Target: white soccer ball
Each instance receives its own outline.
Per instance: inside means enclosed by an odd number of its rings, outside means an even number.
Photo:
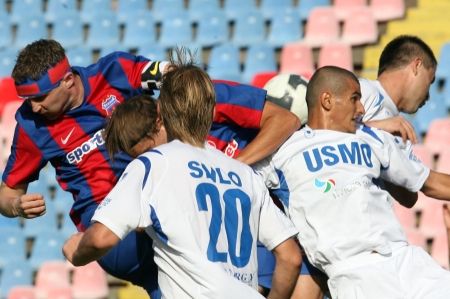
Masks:
[[[267,99],[272,102],[291,111],[299,117],[303,126],[307,122],[308,114],[308,110],[306,100],[306,91],[308,79],[296,74],[278,74],[267,82],[264,87],[267,91]]]

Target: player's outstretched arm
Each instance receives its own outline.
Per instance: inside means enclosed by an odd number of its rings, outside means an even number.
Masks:
[[[450,201],[450,175],[430,170],[430,173],[421,190],[427,196],[446,201]]]
[[[413,144],[417,143],[417,137],[414,128],[411,123],[401,116],[393,117],[381,120],[376,120],[365,122],[366,125],[380,129],[395,135],[401,136],[404,142],[410,140]]]
[[[75,266],[80,266],[85,265],[104,256],[110,249],[120,241],[119,237],[114,234],[110,229],[101,223],[96,222],[83,233],[77,233],[71,236],[65,243],[63,247],[63,253],[68,260],[70,262]]]
[[[276,151],[285,140],[300,128],[301,123],[297,116],[290,111],[268,101],[266,101],[263,110],[260,126],[260,130],[256,137],[241,151],[237,159],[245,163],[250,165],[261,160]]]
[[[286,298],[290,298],[296,284],[299,275],[299,271],[301,263],[301,255],[299,247],[296,241],[292,238],[290,238],[280,244],[272,250],[276,260],[274,273],[272,279],[272,287],[267,298],[271,299]]]
[[[20,185],[15,188],[11,188],[7,186],[3,181],[0,186],[0,213],[7,217],[16,217],[21,216],[21,217],[30,219],[44,215],[46,210],[44,198],[41,194],[26,194],[27,185],[25,184]]]

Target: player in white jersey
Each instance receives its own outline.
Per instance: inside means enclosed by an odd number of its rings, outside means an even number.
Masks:
[[[93,219],[95,223],[83,234],[74,235],[64,246],[65,256],[76,265],[84,264],[102,255],[114,244],[132,230],[143,227],[154,240],[155,260],[159,268],[158,280],[163,298],[263,298],[257,291],[257,270],[256,245],[257,239],[274,252],[278,262],[274,278],[276,287],[269,293],[269,298],[289,298],[295,283],[301,259],[297,243],[291,238],[298,233],[291,222],[273,203],[264,184],[251,168],[242,163],[227,157],[217,150],[204,144],[211,125],[215,101],[212,84],[205,72],[188,63],[171,70],[164,76],[160,96],[161,116],[170,142],[145,153],[130,163],[118,183],[96,211]],[[136,144],[129,146],[130,154],[141,152],[145,147],[140,141]],[[145,143],[154,137],[144,134]]]
[[[378,178],[383,178],[414,192],[421,190],[429,196],[450,201],[450,189],[444,184],[450,184],[450,176],[434,173],[414,157],[410,148],[401,149],[389,133],[363,126],[357,130],[359,121],[365,111],[359,99],[361,95],[358,80],[351,72],[335,67],[325,67],[316,71],[309,83],[307,93],[308,113],[308,126],[292,135],[269,160],[259,166],[259,172],[263,174],[269,187],[274,188],[282,201],[289,216],[299,230],[299,239],[311,263],[329,275],[328,285],[333,298],[434,298],[450,298],[450,273],[442,268],[421,248],[408,245],[405,235],[393,212],[391,197],[376,184]]]

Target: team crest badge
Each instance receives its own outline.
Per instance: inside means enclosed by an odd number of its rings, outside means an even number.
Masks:
[[[116,96],[114,95],[109,95],[106,99],[102,101],[102,109],[106,111],[107,116],[110,116],[112,113],[115,107],[120,103]]]

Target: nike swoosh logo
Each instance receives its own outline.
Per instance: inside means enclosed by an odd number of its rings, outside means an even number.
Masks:
[[[155,62],[154,67],[150,70],[150,74],[154,76],[156,75],[159,69],[159,61],[157,62]]]
[[[63,145],[67,144],[67,143],[73,132],[75,128],[74,126],[71,131],[69,133],[65,138],[61,138],[61,142]]]

